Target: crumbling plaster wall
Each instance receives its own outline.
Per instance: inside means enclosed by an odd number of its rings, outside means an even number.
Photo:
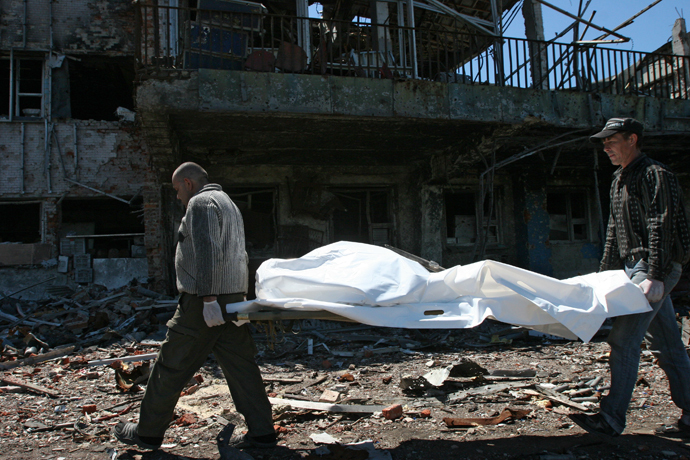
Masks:
[[[63,176],[108,193],[121,196],[135,195],[143,187],[147,179],[148,169],[147,149],[136,131],[122,128],[116,122],[86,121],[76,121],[72,123],[55,123],[53,136],[49,135],[51,141],[50,154],[46,155],[46,131],[44,123],[0,123],[0,136],[4,141],[0,148],[0,166],[4,179],[0,184],[0,194],[4,199],[17,198],[63,196],[95,196],[94,192],[65,181]],[[24,128],[24,151],[22,159],[22,124]],[[49,177],[46,173],[47,165],[50,172]],[[22,189],[22,175],[24,179]]]
[[[134,4],[129,0],[25,0],[0,0],[0,45],[5,49],[22,45],[24,38],[24,9],[26,4],[26,35],[27,49],[47,49],[50,43],[51,23],[52,21],[53,49],[68,52],[85,52],[133,54]]]
[[[42,231],[46,243],[57,245],[60,222],[59,202],[62,197],[98,197],[102,195],[86,188],[64,181],[63,176],[98,190],[118,196],[130,197],[144,190],[145,185],[151,181],[147,150],[136,131],[121,128],[116,122],[76,121],[72,123],[55,123],[55,135],[51,137],[51,147],[47,156],[45,147],[46,131],[44,123],[0,123],[0,136],[3,140],[0,150],[0,171],[4,180],[0,182],[0,199],[18,201],[39,199],[43,201],[44,224]],[[149,213],[155,207],[149,202]],[[155,224],[151,229],[159,229],[160,224]],[[22,143],[22,125],[25,129]],[[49,177],[45,170],[51,171]]]
[[[349,187],[356,188],[379,187],[393,187],[393,199],[391,212],[396,226],[396,244],[410,251],[418,250],[419,232],[418,210],[420,203],[413,169],[407,166],[383,166],[373,167],[365,165],[359,166],[286,166],[264,165],[239,166],[221,165],[203,165],[208,171],[212,181],[239,186],[265,186],[278,187],[278,204],[277,215],[278,225],[305,225],[324,232],[327,240],[331,240],[329,221],[302,214],[297,215],[292,212],[290,200],[291,193],[290,186],[296,181],[306,177],[312,178],[315,184],[324,187]]]
[[[475,261],[478,251],[473,244],[459,245],[449,245],[446,241],[446,215],[444,210],[445,192],[456,192],[460,190],[475,192],[480,190],[480,185],[477,179],[478,173],[469,172],[465,178],[452,180],[443,185],[427,185],[421,188],[422,203],[421,214],[417,211],[422,220],[422,257],[435,261],[447,268],[457,265],[465,265]],[[499,221],[500,244],[487,244],[483,259],[489,259],[517,265],[516,241],[515,237],[513,183],[511,175],[505,174],[498,174],[495,179],[494,187],[496,208],[499,215],[494,217]]]
[[[550,241],[550,218],[547,209],[547,190],[572,189],[576,187],[585,187],[588,191],[592,190],[591,177],[586,177],[576,171],[571,171],[570,179],[554,179],[545,171],[540,168],[525,168],[516,172],[515,191],[515,217],[517,240],[521,242],[517,247],[518,265],[523,268],[557,278],[562,279],[597,271],[601,254],[601,245],[599,237],[599,222],[594,192],[588,195],[589,219],[591,239],[580,241]]]

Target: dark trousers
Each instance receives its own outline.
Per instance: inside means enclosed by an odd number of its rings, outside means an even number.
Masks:
[[[183,293],[174,316],[167,324],[169,329],[160,350],[159,355],[152,369],[141,406],[138,435],[148,437],[162,437],[171,421],[180,393],[207,359],[210,353],[214,354],[226,379],[234,403],[238,411],[243,415],[252,436],[260,436],[274,433],[271,405],[266,394],[260,371],[254,359],[257,350],[246,325],[239,327],[230,322],[211,328],[206,325],[203,318],[203,300],[197,296]],[[219,295],[218,301],[223,309],[226,304],[244,300],[242,294]]]

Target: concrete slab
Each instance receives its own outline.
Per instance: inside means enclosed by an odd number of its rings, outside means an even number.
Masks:
[[[146,282],[148,277],[148,263],[146,258],[112,258],[108,259],[93,259],[93,283],[102,285],[109,289],[114,289],[128,284],[132,279],[136,279],[142,282]]]

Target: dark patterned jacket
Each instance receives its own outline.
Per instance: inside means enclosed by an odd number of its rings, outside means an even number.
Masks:
[[[688,230],[688,221],[681,188],[676,177],[665,165],[642,154],[625,168],[619,168],[615,171],[610,193],[610,213],[603,256],[599,270],[620,269],[626,260],[633,261],[643,259],[648,263],[649,269],[647,275],[649,279],[662,280],[671,268],[671,262],[687,263],[690,253],[690,234]]]

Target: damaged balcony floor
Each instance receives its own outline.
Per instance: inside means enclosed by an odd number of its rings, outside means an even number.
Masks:
[[[555,340],[490,320],[469,330],[405,330],[311,320],[303,322],[300,333],[281,333],[269,338],[260,327],[254,332],[267,393],[272,397],[274,422],[279,434],[279,445],[271,450],[249,449],[244,452],[256,459],[448,459],[629,459],[690,458],[690,448],[683,440],[651,435],[656,426],[673,423],[681,413],[670,400],[667,380],[649,352],[643,349],[639,376],[628,415],[628,428],[614,443],[605,443],[575,427],[566,415],[588,407],[595,409],[609,384],[608,349],[602,334],[589,344]],[[220,456],[215,436],[229,424],[237,425],[235,430],[247,430],[236,411],[217,364],[211,357],[184,391],[162,449],[149,453],[118,443],[109,433],[119,420],[136,421],[150,357],[145,354],[156,353],[162,330],[155,322],[172,303],[143,298],[135,288],[122,288],[119,293],[103,292],[79,297],[81,307],[111,311],[111,326],[91,331],[85,322],[65,354],[43,362],[39,356],[52,350],[37,350],[38,357],[18,365],[25,358],[6,349],[0,367],[2,416],[0,420],[0,458],[31,459],[230,459],[228,451]],[[370,440],[375,451],[352,450],[345,445]],[[7,336],[4,343],[16,343],[17,336]],[[40,323],[29,327],[39,336]],[[138,321],[121,322],[129,316]],[[29,332],[26,326],[18,336]]]

